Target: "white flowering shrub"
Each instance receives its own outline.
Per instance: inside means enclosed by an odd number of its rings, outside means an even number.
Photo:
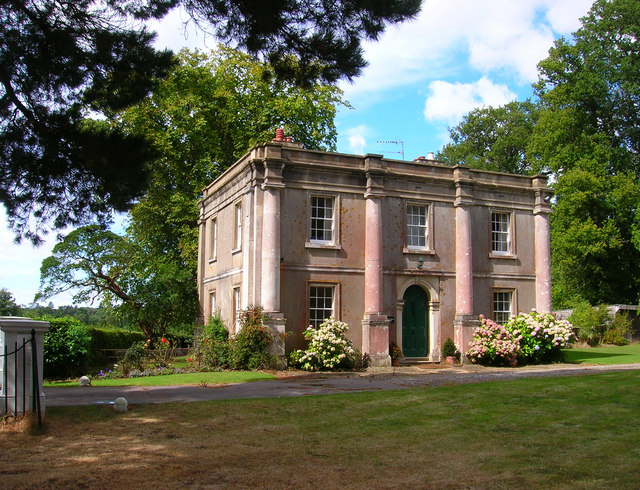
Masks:
[[[307,371],[349,369],[354,367],[360,354],[353,346],[351,341],[346,338],[347,324],[336,320],[332,317],[324,321],[317,329],[312,326],[308,327],[303,334],[305,338],[309,343],[306,350],[294,350],[290,355],[290,365]]]
[[[510,319],[504,327],[519,339],[520,349],[518,360],[522,363],[533,364],[553,362],[561,360],[561,349],[567,347],[576,339],[573,326],[570,322],[556,318],[555,314],[547,313],[543,314],[533,311],[529,313],[522,313]]]
[[[548,313],[542,314],[533,311],[529,313],[519,314],[508,321],[504,326],[480,316],[481,325],[475,332],[467,355],[472,362],[485,365],[507,365],[548,363],[560,360],[562,356],[561,349],[567,347],[576,339],[573,327],[569,321],[557,319],[553,314]]]

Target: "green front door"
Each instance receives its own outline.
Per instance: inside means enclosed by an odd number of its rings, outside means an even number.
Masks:
[[[428,299],[427,295],[421,287],[415,285],[408,288],[405,293],[403,298],[404,302],[402,317],[402,349],[404,357],[428,357],[429,348],[428,323]]]

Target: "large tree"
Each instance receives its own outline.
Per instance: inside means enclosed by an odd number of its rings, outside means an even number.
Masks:
[[[179,63],[151,95],[139,104],[117,115],[111,123],[126,135],[146,134],[158,157],[149,164],[153,169],[150,188],[131,210],[126,235],[120,236],[96,227],[85,227],[73,232],[54,248],[53,255],[44,261],[41,271],[41,299],[72,288],[77,289],[76,301],[85,301],[95,297],[119,310],[133,324],[137,324],[149,338],[162,332],[170,325],[194,321],[197,312],[196,269],[197,262],[198,212],[197,201],[202,189],[254,144],[272,139],[276,128],[282,126],[310,149],[334,149],[336,138],[334,119],[337,105],[341,103],[341,91],[335,87],[320,84],[305,88],[272,77],[268,66],[229,48],[221,47],[208,55],[185,51],[179,54]]]
[[[524,102],[515,101],[499,107],[486,107],[478,108],[465,115],[462,122],[449,130],[452,143],[446,145],[437,155],[438,160],[452,165],[463,164],[480,169],[525,174],[535,173],[541,170],[536,163],[528,160],[526,152],[530,137],[537,121],[538,113],[536,104],[528,100]]]
[[[124,210],[139,195],[145,180],[144,163],[150,156],[144,138],[128,136],[100,122],[86,120],[88,114],[108,114],[128,106],[146,96],[153,87],[155,77],[164,75],[172,62],[172,53],[155,51],[151,46],[153,35],[143,28],[131,30],[117,11],[120,1],[97,4],[89,0],[16,0],[0,2],[0,177],[0,200],[6,207],[11,227],[16,233],[37,241],[44,226],[63,227],[68,224],[77,225],[93,215],[105,218],[111,209]]]
[[[55,246],[51,256],[43,261],[41,269],[41,287],[36,299],[45,298],[73,289],[75,302],[86,302],[98,299],[106,306],[115,307],[125,321],[140,328],[147,338],[152,339],[164,335],[168,326],[192,323],[193,317],[189,303],[193,301],[190,290],[174,286],[190,273],[158,257],[150,258],[138,243],[95,225],[77,228]]]
[[[22,310],[21,310],[20,306],[16,304],[11,292],[4,288],[0,288],[0,316],[19,316]]]
[[[182,286],[195,292],[196,282],[198,199],[204,187],[239,158],[255,143],[272,140],[276,128],[281,127],[309,149],[335,150],[337,134],[334,121],[337,105],[341,103],[341,91],[333,86],[316,84],[306,89],[270,76],[269,67],[240,52],[221,46],[208,54],[184,51],[179,54],[180,63],[146,100],[119,115],[118,126],[128,134],[145,134],[151,141],[154,149],[160,156],[152,162],[151,186],[131,211],[128,235],[147,248],[150,255],[162,256],[193,274]]]
[[[146,163],[152,158],[145,137],[124,134],[99,120],[142,100],[153,87],[154,81],[166,74],[172,62],[171,53],[152,49],[153,35],[144,28],[142,21],[161,18],[171,9],[182,4],[198,24],[229,44],[239,46],[249,53],[269,62],[277,77],[308,86],[315,80],[334,81],[342,77],[350,79],[357,75],[365,64],[360,43],[364,39],[376,39],[388,24],[411,18],[418,12],[421,0],[370,1],[366,0],[337,0],[332,2],[299,0],[7,0],[0,3],[0,198],[7,209],[10,225],[16,234],[37,242],[48,227],[58,228],[85,223],[95,218],[106,221],[110,211],[127,209],[145,190],[148,176]]]
[[[444,148],[441,156],[451,163],[466,163],[475,167],[515,172],[549,171],[555,192],[551,225],[553,301],[555,307],[563,307],[582,300],[597,303],[636,303],[640,287],[640,92],[640,11],[637,0],[596,0],[572,40],[559,39],[539,66],[539,80],[534,86],[536,96],[535,107],[526,108],[520,103],[513,103],[501,108],[480,109],[472,112],[451,133],[454,143]]]
[[[557,41],[546,59],[539,64],[539,80],[535,85],[536,94],[540,97],[541,111],[528,148],[531,158],[539,160],[554,173],[557,201],[551,219],[554,299],[559,306],[582,298],[594,303],[637,303],[640,284],[640,248],[632,241],[640,226],[638,207],[640,200],[640,13],[637,0],[596,0],[571,42],[561,39]]]

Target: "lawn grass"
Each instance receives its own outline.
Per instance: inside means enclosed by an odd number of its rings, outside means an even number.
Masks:
[[[564,350],[564,362],[575,363],[602,364],[607,365],[634,363],[640,363],[640,343],[628,344],[630,345],[620,346],[592,347],[580,348],[575,348]]]
[[[640,430],[640,370],[584,376],[529,379],[384,392],[370,392],[338,395],[134,406],[124,415],[104,406],[48,408],[45,434],[36,437],[26,432],[8,434],[0,432],[2,482],[8,489],[28,484],[33,487],[162,488],[195,487],[220,488],[309,488],[314,487],[345,488],[636,488],[640,477],[638,434]]]
[[[239,383],[272,379],[276,377],[267,373],[255,371],[222,371],[220,372],[201,372],[178,374],[172,374],[131,378],[106,379],[97,377],[91,380],[92,386],[162,386],[195,384],[196,385],[206,384],[211,385],[233,383]],[[64,381],[44,381],[43,387],[61,387],[78,386],[78,380],[66,380]]]

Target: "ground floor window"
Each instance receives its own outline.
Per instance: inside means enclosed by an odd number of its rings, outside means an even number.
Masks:
[[[309,291],[309,324],[316,328],[326,319],[334,315],[335,286],[331,285],[311,285]]]
[[[241,310],[240,299],[240,287],[233,287],[233,318],[235,330],[236,334],[240,329],[240,314]]]
[[[493,316],[495,323],[504,324],[511,318],[513,306],[513,291],[494,291],[493,296]]]

